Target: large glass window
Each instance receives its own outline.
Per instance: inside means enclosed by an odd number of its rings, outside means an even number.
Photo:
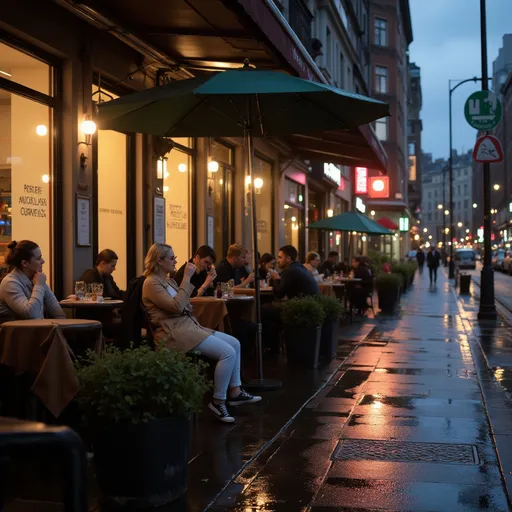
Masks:
[[[233,191],[234,189],[234,153],[233,149],[218,141],[213,141],[211,145],[210,160],[218,163],[218,168],[217,172],[209,172],[209,180],[213,198],[214,222],[214,248],[218,259],[225,257],[228,248],[234,241],[234,221],[233,217],[234,201]]]
[[[127,135],[111,130],[99,130],[97,138],[97,191],[98,233],[98,252],[108,248],[114,251],[119,257],[114,277],[118,286],[122,289],[127,289],[127,203]],[[113,93],[103,90],[99,91],[97,87],[93,85],[93,101],[99,103],[117,98]]]
[[[52,150],[53,128],[52,110],[50,107],[0,88],[0,261],[3,265],[3,257],[7,244],[12,240],[30,239],[37,243],[41,248],[46,263],[45,270],[51,281],[53,260],[52,227],[52,197],[53,157]],[[52,70],[50,66],[22,52],[0,43],[0,76],[29,88],[35,91],[50,95]]]
[[[376,121],[375,126],[375,131],[377,136],[379,140],[383,141],[387,141],[389,137],[388,129],[389,125],[388,118],[386,117],[387,118],[382,118]]]
[[[308,197],[308,225],[318,221],[324,217],[322,214],[323,210],[323,199],[322,194],[309,188]],[[308,231],[308,251],[316,252],[322,255],[322,234],[320,230],[312,229]]]
[[[284,223],[284,241],[285,245],[293,245],[298,251],[302,260],[304,257],[304,244],[303,240],[304,234],[304,186],[285,178],[285,193],[284,218],[282,219]]]
[[[164,179],[164,184],[163,188],[166,208],[166,242],[172,246],[175,253],[178,257],[180,265],[186,261],[192,256],[191,251],[191,237],[190,184],[192,159],[190,155],[175,148],[168,154],[166,164],[163,175]],[[184,146],[189,146],[189,139],[172,139]]]
[[[273,249],[273,224],[272,220],[273,210],[272,177],[272,163],[255,156],[255,167],[254,171],[256,198],[257,229],[258,247],[260,254],[268,253],[272,253]]]

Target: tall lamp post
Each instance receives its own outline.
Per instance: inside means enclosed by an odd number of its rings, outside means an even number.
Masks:
[[[454,278],[453,242],[454,235],[453,212],[454,211],[453,204],[453,156],[452,154],[453,150],[452,146],[453,142],[452,117],[452,96],[454,91],[460,86],[469,82],[473,82],[482,81],[482,78],[473,77],[465,80],[449,80],[449,165],[448,163],[449,171],[449,207],[450,227],[449,231],[450,237],[450,251],[449,274],[450,279]],[[452,82],[458,82],[454,87],[451,86]],[[485,83],[487,88],[487,73],[486,76]]]
[[[443,220],[442,234],[443,246],[444,261],[446,266],[446,217],[445,213],[446,207],[446,171],[448,170],[448,166],[443,166],[443,174],[442,178],[443,184],[442,204],[443,208],[442,207],[441,213]]]
[[[491,262],[491,216],[490,212],[491,204],[491,190],[490,167],[490,163],[483,163],[483,200],[484,222],[484,258],[483,267],[481,273],[481,288],[479,309],[478,316],[479,319],[497,319],[495,303],[494,286],[494,277]],[[486,0],[480,0],[480,18],[481,40],[482,91],[488,91],[487,37],[486,30]]]

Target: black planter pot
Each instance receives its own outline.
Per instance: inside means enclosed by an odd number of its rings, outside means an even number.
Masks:
[[[95,433],[93,447],[97,479],[105,503],[109,505],[128,506],[132,509],[160,506],[172,502],[184,494],[187,489],[187,471],[189,456],[190,432],[190,419],[185,416],[175,416],[167,418],[154,420],[139,424],[123,423]]]
[[[321,327],[311,328],[297,328],[286,326],[284,329],[284,333],[287,357],[287,361],[291,364],[297,364],[311,368],[317,368],[319,363],[319,355],[321,332]]]
[[[393,314],[396,310],[399,300],[400,290],[396,289],[388,288],[386,289],[378,290],[378,294],[379,308],[383,314]]]
[[[321,330],[320,351],[320,357],[329,360],[329,361],[336,357],[337,351],[338,338],[339,330],[339,319],[327,319],[324,323]]]

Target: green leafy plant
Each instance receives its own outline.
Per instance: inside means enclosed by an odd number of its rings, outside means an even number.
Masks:
[[[341,302],[337,299],[333,297],[322,295],[321,294],[315,297],[320,304],[325,314],[327,320],[333,320],[338,319],[342,316],[343,308]]]
[[[375,282],[376,287],[378,291],[387,290],[399,290],[403,284],[403,278],[404,280],[403,274],[391,273],[389,274],[383,273],[378,276]]]
[[[123,422],[138,423],[171,416],[191,413],[199,410],[205,393],[209,386],[201,371],[208,365],[200,361],[194,363],[186,354],[164,348],[155,351],[146,346],[123,351],[109,345],[103,354],[99,355],[90,351],[76,363],[80,387],[77,400],[90,424],[99,425]]]
[[[317,297],[309,296],[305,297],[292,299],[283,302],[282,306],[281,317],[284,324],[291,327],[302,328],[312,328],[320,326],[324,323],[326,315],[322,306]]]
[[[403,284],[404,288],[406,288],[409,282],[410,274],[410,270],[407,264],[403,263],[398,263],[400,264],[392,264],[391,268],[391,272],[399,274],[403,276]]]

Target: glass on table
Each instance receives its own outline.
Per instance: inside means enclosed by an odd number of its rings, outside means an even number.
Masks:
[[[232,298],[235,294],[234,289],[235,287],[234,280],[232,279],[228,281],[228,288],[227,293],[228,291],[228,297]]]
[[[85,296],[86,288],[86,283],[83,281],[77,281],[75,284],[75,293],[77,300],[83,300]]]

